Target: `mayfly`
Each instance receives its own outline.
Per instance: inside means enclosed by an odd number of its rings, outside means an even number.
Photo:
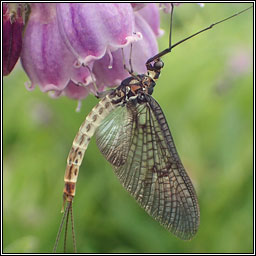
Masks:
[[[169,41],[169,47],[147,60],[146,64],[147,74],[134,74],[130,62],[130,71],[124,63],[124,68],[129,72],[130,76],[124,80],[117,88],[107,93],[91,111],[81,126],[75,138],[67,159],[67,165],[64,178],[65,183],[63,197],[63,206],[62,210],[64,213],[54,248],[55,253],[57,246],[65,219],[66,219],[65,241],[69,216],[71,214],[74,251],[76,251],[72,212],[72,204],[75,193],[79,169],[91,137],[96,133],[96,142],[102,154],[112,165],[117,176],[122,184],[128,191],[147,212],[171,232],[178,237],[185,240],[191,239],[197,232],[200,220],[200,214],[197,196],[192,183],[179,157],[168,125],[160,106],[152,96],[153,90],[164,64],[160,58],[170,52],[175,47],[189,39],[207,30],[252,8],[250,7],[217,22],[172,45],[171,43],[172,21],[174,6],[172,5]]]

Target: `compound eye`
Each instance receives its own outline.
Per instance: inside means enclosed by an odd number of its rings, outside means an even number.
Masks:
[[[154,68],[157,70],[159,70],[163,68],[164,64],[161,60],[158,61],[154,63]]]

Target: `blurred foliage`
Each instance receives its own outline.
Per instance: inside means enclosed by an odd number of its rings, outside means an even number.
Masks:
[[[183,241],[173,236],[149,216],[122,187],[113,172],[111,167],[99,152],[93,139],[90,144],[80,171],[74,206],[75,224],[78,252],[117,253],[247,253],[253,252],[253,85],[252,72],[253,12],[251,10],[226,22],[177,47],[169,55],[164,57],[165,66],[154,92],[154,96],[162,107],[170,126],[180,156],[195,186],[199,200],[201,212],[201,221],[198,233],[192,241]],[[63,97],[55,100],[40,92],[38,88],[32,92],[26,90],[23,83],[29,79],[18,65],[12,74],[4,79],[3,100],[3,154],[4,160],[3,189],[4,193],[3,244],[4,252],[13,253],[51,252],[53,247],[61,216],[63,180],[67,156],[74,137],[86,115],[99,100],[90,95],[84,102],[80,113],[75,112],[76,102]],[[203,9],[194,4],[185,4],[175,9],[173,33],[173,43],[220,19],[249,6],[249,4],[222,4],[206,4]],[[227,63],[240,51],[249,55],[248,66],[243,73],[233,69]],[[164,50],[168,46],[169,15],[162,14],[162,28],[167,32],[159,41],[159,48]],[[68,250],[72,252],[72,240],[69,236]],[[57,251],[63,250],[63,235]]]

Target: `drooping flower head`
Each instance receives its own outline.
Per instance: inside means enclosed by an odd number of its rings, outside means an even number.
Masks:
[[[140,11],[134,11],[130,3],[42,3],[33,3],[31,6],[31,15],[24,34],[21,61],[24,69],[28,75],[31,82],[28,87],[31,91],[37,84],[43,92],[54,91],[56,96],[63,94],[71,98],[81,99],[87,96],[90,92],[96,93],[95,86],[90,86],[95,83],[98,91],[104,90],[108,87],[116,86],[125,78],[130,75],[123,67],[123,61],[122,49],[124,49],[125,62],[129,59],[131,44],[133,44],[133,55],[139,58],[133,58],[134,70],[141,72],[145,72],[145,61],[151,56],[157,53],[157,47],[156,36],[160,30],[159,27],[160,22],[157,5],[151,4],[140,15]],[[144,18],[147,12],[150,14],[154,13],[153,23],[149,24]]]
[[[133,70],[139,73],[146,73],[145,61],[158,52],[156,37],[163,33],[160,28],[159,5],[152,3],[81,3],[30,3],[31,11],[27,25],[24,30],[24,22],[20,26],[21,20],[17,19],[20,30],[23,34],[21,57],[21,63],[30,80],[26,87],[32,91],[36,85],[44,92],[50,92],[54,96],[65,95],[73,99],[83,99],[90,93],[95,94],[108,88],[118,86],[122,80],[130,75],[124,68],[124,63],[130,68],[128,64],[131,55]],[[10,12],[4,4],[4,17],[9,18]],[[16,56],[16,61],[12,61],[11,66],[15,64],[20,55],[13,50],[12,54]],[[21,49],[21,40],[17,40],[17,48]],[[170,10],[170,5],[164,4],[165,8]],[[5,32],[9,31],[5,25]]]

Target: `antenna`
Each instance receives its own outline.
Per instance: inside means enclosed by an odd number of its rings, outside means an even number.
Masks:
[[[146,64],[147,64],[161,57],[170,52],[173,48],[195,36],[205,31],[209,30],[215,26],[228,20],[243,13],[244,12],[252,8],[253,6],[247,8],[230,16],[226,18],[216,22],[205,28],[193,34],[182,40],[181,40],[173,45],[171,45],[171,39],[172,23],[172,19],[174,6],[172,3],[171,19],[170,30],[169,43],[169,47],[147,60]]]

